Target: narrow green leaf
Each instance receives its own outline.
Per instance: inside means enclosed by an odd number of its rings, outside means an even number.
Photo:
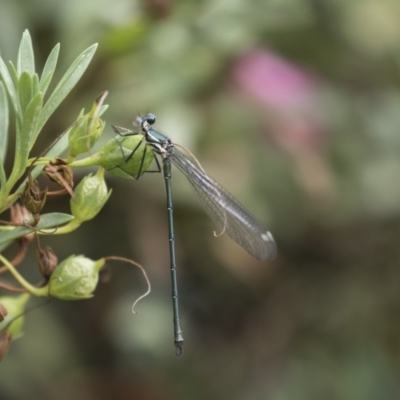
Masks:
[[[47,90],[53,76],[57,64],[60,46],[59,42],[52,50],[49,55],[47,59],[41,75],[40,81],[39,90],[45,94]]]
[[[44,95],[47,90],[52,78],[53,74],[53,72],[51,71],[49,72],[48,72],[46,76],[42,76],[42,77],[39,83],[39,92],[40,90],[43,94]]]
[[[34,141],[44,125],[55,110],[70,92],[82,76],[89,64],[97,48],[97,44],[94,44],[87,49],[78,56],[61,79],[43,108],[40,117],[35,135],[32,141]]]
[[[27,107],[24,116],[23,124],[20,131],[18,132],[16,140],[15,156],[13,169],[10,177],[8,183],[10,186],[15,184],[16,180],[18,180],[24,172],[26,167],[30,148],[30,143],[32,138],[32,134],[35,130],[42,106],[43,95],[40,91],[31,101]]]
[[[10,231],[0,231],[0,251],[5,247],[12,241],[28,234],[32,232],[52,228],[65,224],[75,218],[71,215],[62,213],[49,213],[41,216],[40,221],[36,227],[17,227]]]
[[[0,193],[3,187],[4,188],[6,184],[6,174],[4,168],[4,161],[0,159]]]
[[[66,133],[70,130],[68,129],[62,133],[59,138],[56,142],[51,148],[43,157],[56,157],[58,156],[67,150],[69,145],[68,140],[68,136]],[[43,165],[39,165],[32,170],[31,174],[34,179],[40,174],[43,168]],[[17,198],[20,192],[21,194],[26,182],[26,178],[20,185],[15,192]]]
[[[33,145],[32,140],[33,135],[36,129],[37,124],[43,104],[43,94],[40,92],[38,92],[27,106],[21,131],[21,137],[23,141],[28,141],[28,144],[23,144],[24,155],[28,160],[29,151]]]
[[[0,56],[0,74],[3,80],[6,89],[8,93],[15,112],[18,117],[22,118],[17,92],[16,86],[14,84],[10,74],[5,63],[4,62]]]
[[[58,156],[67,150],[69,145],[68,141],[68,137],[67,133],[69,132],[70,128],[67,128],[57,139],[57,140],[52,147],[48,150],[44,156],[47,157],[56,157]]]
[[[3,164],[5,160],[7,150],[8,138],[9,117],[9,113],[7,97],[3,82],[0,81],[0,163]],[[1,188],[3,185],[0,179]]]
[[[39,90],[39,78],[37,73],[36,73],[31,77],[32,79],[32,91],[34,97],[38,92]]]
[[[28,72],[32,76],[35,72],[34,54],[33,50],[32,41],[28,30],[25,30],[23,34],[19,49],[17,61],[17,67],[18,77],[24,72]]]
[[[9,64],[9,69],[11,77],[13,81],[14,85],[17,89],[18,86],[18,83],[19,79],[18,74],[16,70],[16,68],[13,63],[13,62],[9,60],[8,62]]]
[[[28,72],[24,72],[20,75],[19,79],[18,90],[19,100],[21,107],[22,113],[25,113],[25,111],[33,96],[32,85],[32,79],[29,73]]]

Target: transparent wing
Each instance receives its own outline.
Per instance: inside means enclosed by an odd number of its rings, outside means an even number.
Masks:
[[[269,230],[248,211],[231,195],[218,183],[207,175],[192,162],[185,154],[181,152],[175,147],[169,155],[171,161],[188,179],[195,191],[205,211],[214,223],[232,239],[256,259],[261,260],[272,259],[276,257],[277,251],[276,245],[272,235]]]

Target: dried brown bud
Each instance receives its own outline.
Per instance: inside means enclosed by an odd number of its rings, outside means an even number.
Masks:
[[[46,247],[45,249],[37,248],[37,255],[38,265],[39,271],[42,276],[47,279],[49,278],[56,267],[58,263],[58,258],[50,247]]]
[[[4,329],[4,330],[0,332],[0,361],[3,359],[7,352],[11,344],[11,338],[9,337],[6,329]]]
[[[2,322],[4,320],[8,313],[6,307],[2,304],[0,302],[0,322]]]
[[[18,225],[24,225],[28,223],[28,222],[31,218],[31,216],[27,209],[23,206],[17,203],[14,203],[10,208],[10,217],[11,223]],[[26,244],[30,242],[34,239],[35,233],[31,233],[19,238],[18,241],[22,243],[26,243]]]
[[[64,160],[60,159],[56,159],[56,161],[50,163],[44,167],[43,172],[47,175],[49,179],[61,186],[68,189],[73,188],[74,184],[73,179],[73,173],[72,169]]]
[[[44,205],[46,200],[47,188],[41,192],[38,182],[36,180],[34,181],[29,177],[28,181],[25,186],[24,190],[22,194],[22,198],[25,206],[32,214],[40,214],[41,211]]]
[[[17,203],[15,203],[11,206],[10,211],[10,218],[12,223],[18,225],[22,225],[29,221],[30,217],[30,215],[27,209],[23,206]]]

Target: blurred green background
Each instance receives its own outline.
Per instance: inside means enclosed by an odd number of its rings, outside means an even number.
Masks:
[[[94,42],[100,43],[95,58],[81,81],[46,126],[36,153],[44,149],[103,91],[108,89],[105,140],[113,136],[110,124],[129,127],[137,114],[149,111],[157,115],[157,128],[194,152],[206,170],[270,227],[277,241],[279,256],[274,262],[258,263],[226,237],[213,237],[214,227],[202,211],[185,178],[174,169],[173,178],[180,301],[186,353],[180,359],[174,356],[164,182],[160,174],[147,174],[138,182],[107,176],[113,195],[99,216],[70,235],[42,238],[42,245],[51,245],[61,259],[75,252],[94,259],[112,254],[132,258],[145,266],[153,286],[151,295],[138,304],[139,315],[131,315],[131,304],[146,288],[140,272],[126,265],[110,264],[107,283],[100,284],[93,299],[79,302],[53,301],[27,315],[24,337],[14,343],[0,367],[0,399],[86,400],[119,399],[244,399],[248,400],[393,399],[400,398],[400,243],[400,0],[373,1],[317,0],[210,0],[206,1],[132,0],[65,1],[57,0],[0,0],[0,49],[2,58],[15,60],[22,32],[28,28],[33,40],[39,72],[51,48],[60,41],[61,55],[55,82],[79,53]],[[21,268],[33,282],[38,279],[33,250]],[[67,197],[48,203],[48,210],[68,212]],[[76,170],[76,179],[90,171]]]

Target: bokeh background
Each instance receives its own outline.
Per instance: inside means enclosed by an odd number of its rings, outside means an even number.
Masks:
[[[93,299],[79,302],[52,301],[26,316],[25,336],[14,343],[0,367],[0,399],[86,400],[121,399],[244,399],[249,400],[400,399],[400,243],[400,0],[363,1],[327,0],[210,0],[206,1],[138,0],[63,1],[59,0],[0,0],[0,49],[2,58],[15,60],[22,31],[29,29],[36,53],[36,64],[39,71],[54,44],[62,43],[56,82],[76,56],[95,41],[100,44],[94,59],[81,81],[44,129],[37,151],[42,150],[75,119],[83,106],[88,110],[97,94],[108,89],[105,140],[114,136],[109,124],[129,127],[137,114],[150,111],[158,116],[157,127],[194,152],[205,169],[271,228],[278,244],[279,256],[274,262],[258,263],[226,237],[214,238],[212,224],[202,211],[185,178],[174,170],[173,179],[180,300],[186,352],[181,359],[174,356],[164,182],[160,174],[148,174],[136,182],[107,176],[113,195],[99,216],[70,235],[42,238],[42,244],[52,246],[61,260],[72,253],[95,258],[114,254],[131,258],[144,265],[152,282],[152,294],[138,305],[139,315],[131,315],[131,304],[145,289],[144,279],[136,269],[123,264],[110,263],[106,282],[100,284]],[[33,249],[21,268],[34,283],[38,279]],[[48,211],[68,212],[67,197],[48,203]],[[77,180],[90,170],[75,170]]]

